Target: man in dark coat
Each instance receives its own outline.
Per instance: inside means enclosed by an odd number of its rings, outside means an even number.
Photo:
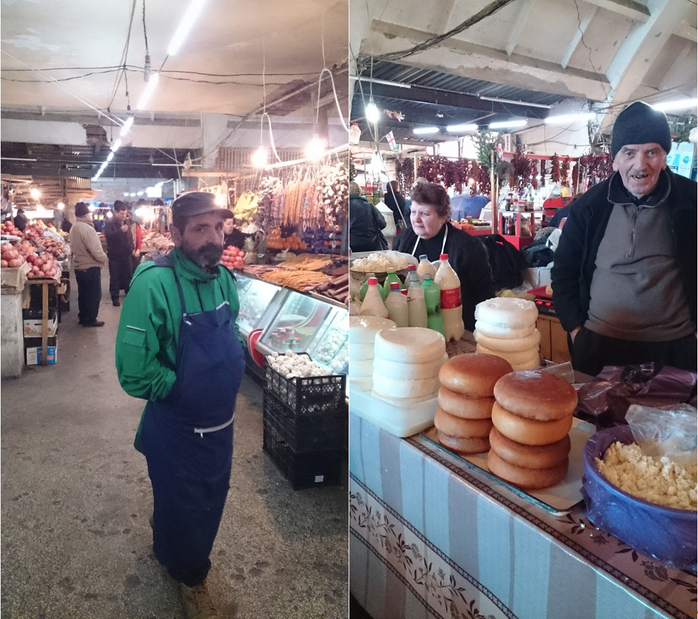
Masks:
[[[383,216],[376,207],[362,196],[359,185],[354,182],[350,182],[350,247],[353,252],[360,252],[384,250],[389,247],[382,231],[387,225]]]
[[[667,154],[671,148],[671,134],[665,115],[642,102],[635,102],[620,113],[614,125],[611,146],[615,173],[607,180],[593,187],[573,203],[556,252],[552,274],[554,308],[568,337],[574,369],[595,376],[607,365],[628,365],[654,362],[656,368],[665,365],[696,371],[696,294],[697,276],[696,183],[667,170]]]
[[[403,217],[406,202],[404,197],[399,192],[399,186],[397,181],[393,180],[388,183],[387,190],[384,196],[384,203],[390,208],[393,213],[396,229],[404,228],[406,224]]]
[[[118,200],[114,204],[113,217],[106,223],[104,232],[107,244],[107,253],[109,260],[110,282],[109,286],[110,294],[114,306],[120,306],[119,294],[122,288],[127,294],[133,272],[133,259],[134,248],[133,237],[130,227],[129,214],[126,204]]]

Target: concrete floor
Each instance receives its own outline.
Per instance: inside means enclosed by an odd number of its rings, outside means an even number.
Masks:
[[[2,382],[2,619],[179,619],[183,616],[175,585],[154,558],[148,518],[152,510],[152,496],[145,460],[131,445],[144,403],[122,392],[114,371],[114,340],[120,309],[112,306],[107,291],[108,275],[103,271],[103,300],[99,315],[106,327],[86,329],[77,324],[77,290],[73,281],[72,312],[64,313],[58,336],[58,362],[56,366],[26,368],[22,378]],[[231,490],[211,558],[213,565],[208,580],[212,596],[227,617],[246,619],[336,619],[348,617],[347,486],[294,491],[262,450],[262,389],[247,376],[238,397]]]

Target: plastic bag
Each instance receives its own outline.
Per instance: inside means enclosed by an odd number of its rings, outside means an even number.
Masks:
[[[630,405],[626,415],[626,420],[631,429],[635,439],[645,455],[657,458],[665,456],[677,464],[684,466],[696,463],[698,432],[698,411],[693,407],[687,404],[681,404],[670,407],[656,408],[637,405]]]
[[[597,376],[597,380],[582,385],[578,392],[579,400],[578,407],[582,418],[596,424],[598,428],[611,427],[626,423],[625,417],[628,409],[632,404],[659,408],[688,402],[696,390],[696,373],[667,366],[657,373],[653,363],[633,366],[608,366]]]

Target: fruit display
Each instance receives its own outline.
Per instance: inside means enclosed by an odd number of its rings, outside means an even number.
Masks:
[[[27,273],[27,277],[32,278],[45,278],[43,277],[56,278],[60,273],[60,267],[57,261],[53,255],[47,252],[38,253],[33,245],[26,241],[18,242],[14,241],[2,243],[1,250],[0,268],[20,268],[26,263],[30,264],[30,269]]]
[[[55,258],[47,252],[40,255],[35,253],[28,255],[26,259],[27,263],[31,264],[31,271],[27,273],[27,277],[32,278],[55,278],[60,272],[60,268]]]
[[[281,228],[275,228],[271,233],[267,240],[267,247],[271,249],[281,250],[302,251],[306,250],[308,246],[295,232],[290,234],[289,236],[283,236]]]
[[[242,267],[244,263],[245,252],[233,246],[228,246],[223,252],[221,263],[229,269],[238,268]]]
[[[54,238],[46,237],[36,238],[34,242],[37,246],[53,256],[56,260],[61,261],[66,259],[66,252],[64,243]]]
[[[1,249],[1,254],[0,267],[5,268],[20,268],[26,261],[26,256],[20,253],[20,250],[17,243],[11,243],[7,242],[2,244]]]

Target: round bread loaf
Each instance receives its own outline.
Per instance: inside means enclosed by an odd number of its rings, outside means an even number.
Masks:
[[[571,446],[569,435],[565,435],[562,439],[549,445],[531,446],[519,443],[508,438],[499,432],[494,426],[490,433],[490,446],[502,460],[520,467],[528,469],[541,469],[553,467],[563,461],[569,454]]]
[[[509,463],[503,460],[493,450],[489,450],[487,458],[487,464],[490,472],[508,482],[520,488],[533,490],[547,488],[552,486],[560,482],[564,479],[567,472],[569,461],[567,457],[561,462],[553,467],[541,469],[527,469]]]
[[[450,390],[442,385],[439,389],[438,394],[438,404],[444,411],[454,416],[466,419],[487,419],[491,418],[492,407],[495,401],[493,397],[484,398],[472,398]]]
[[[437,439],[439,443],[451,451],[462,454],[473,454],[487,452],[490,448],[490,444],[488,438],[458,438],[447,435],[437,430]]]
[[[484,438],[488,437],[492,427],[492,423],[491,419],[464,419],[448,414],[439,407],[437,407],[434,419],[434,424],[439,431],[450,436],[458,438]]]
[[[538,346],[542,335],[535,327],[533,333],[524,337],[514,338],[496,338],[490,337],[476,330],[474,333],[474,338],[479,345],[492,351],[501,352],[516,352],[529,351],[530,349]]]
[[[524,370],[513,372],[501,378],[494,387],[494,395],[496,400],[504,409],[521,417],[536,420],[556,420],[571,416],[577,404],[577,394],[574,387],[561,378],[552,374],[537,371]]]
[[[573,417],[570,415],[561,419],[549,421],[539,421],[520,417],[502,408],[496,401],[492,411],[492,422],[499,432],[513,441],[527,445],[548,445],[559,441],[568,433],[572,426]]]
[[[452,391],[471,397],[492,397],[494,386],[501,377],[512,371],[511,365],[506,360],[493,355],[485,355],[477,353],[468,353],[454,356],[441,366],[439,377],[441,384]]]

